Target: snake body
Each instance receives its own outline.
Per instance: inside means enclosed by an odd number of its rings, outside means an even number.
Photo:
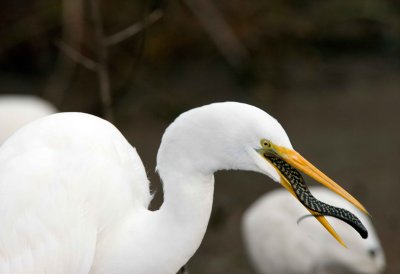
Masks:
[[[322,215],[331,216],[339,219],[345,222],[354,228],[360,235],[364,239],[368,237],[368,231],[358,218],[353,214],[347,210],[342,208],[335,207],[320,201],[313,196],[309,190],[301,174],[297,170],[280,158],[272,156],[264,155],[285,177],[291,185],[296,195],[299,200],[305,207]]]

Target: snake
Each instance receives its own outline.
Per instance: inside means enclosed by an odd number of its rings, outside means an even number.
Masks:
[[[359,218],[349,211],[345,209],[333,206],[320,201],[313,196],[299,171],[294,168],[289,164],[282,159],[275,156],[265,155],[265,156],[282,174],[288,181],[292,187],[299,201],[307,208],[321,215],[329,216],[334,217],[343,221],[355,229],[360,235],[364,239],[368,237],[368,231],[359,219]]]

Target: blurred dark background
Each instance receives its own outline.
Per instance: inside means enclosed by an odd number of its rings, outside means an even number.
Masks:
[[[138,150],[157,193],[155,207],[160,203],[162,192],[158,177],[154,172],[156,152],[164,129],[180,113],[191,108],[212,102],[232,100],[249,103],[264,109],[278,119],[286,130],[295,148],[363,202],[370,212],[386,253],[388,265],[386,273],[400,273],[399,206],[400,177],[397,171],[400,151],[400,2],[392,0],[332,0],[318,1],[296,0],[245,1],[231,0],[194,0],[150,1],[102,0],[100,8],[105,36],[113,34],[137,22],[146,22],[151,14],[159,11],[160,18],[135,35],[124,38],[122,42],[107,48],[107,65],[115,124]],[[52,1],[48,0],[3,0],[0,12],[0,94],[36,94],[52,102],[62,111],[83,111],[103,116],[104,108],[99,93],[98,73],[73,61],[71,49],[95,61],[99,60],[99,45],[96,36],[99,26],[91,15],[91,1],[77,0]],[[241,214],[257,198],[267,191],[280,186],[260,175],[241,172],[222,172],[217,174],[214,208],[208,231],[201,247],[188,264],[192,273],[253,273],[244,253],[240,231]]]

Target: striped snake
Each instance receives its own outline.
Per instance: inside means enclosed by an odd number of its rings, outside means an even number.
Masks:
[[[335,207],[317,200],[311,193],[308,188],[301,174],[297,170],[280,158],[273,156],[267,155],[263,155],[285,176],[288,181],[291,185],[296,195],[299,200],[305,207],[322,215],[331,216],[339,219],[345,222],[354,228],[360,235],[364,239],[368,237],[368,231],[358,218],[353,214],[347,210],[342,208]]]

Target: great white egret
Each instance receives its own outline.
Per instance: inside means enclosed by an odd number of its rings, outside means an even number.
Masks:
[[[369,237],[365,240],[360,239],[350,227],[339,220],[331,219],[332,223],[348,246],[347,250],[341,246],[313,220],[305,218],[308,212],[303,206],[293,199],[288,192],[280,190],[275,190],[262,196],[245,212],[242,222],[243,236],[248,255],[255,269],[259,274],[311,274],[322,273],[326,274],[343,273],[375,274],[382,273],[385,267],[385,256],[376,233],[370,220],[345,200],[326,189],[319,187],[311,187],[311,192],[317,197],[331,204],[357,212],[369,231]],[[297,226],[295,220],[299,220]]]
[[[34,120],[48,115],[56,112],[56,108],[48,102],[35,96],[31,95],[13,95],[0,95],[0,144],[10,136],[14,132],[19,128],[25,125]]]
[[[51,115],[33,122],[19,130],[0,147],[0,273],[111,274],[173,274],[188,261],[200,245],[207,227],[212,206],[214,183],[214,172],[223,169],[239,169],[260,172],[281,183],[314,213],[318,214],[317,208],[347,220],[365,237],[367,232],[357,218],[347,212],[331,208],[304,192],[298,193],[299,187],[305,187],[284,169],[286,164],[300,169],[365,211],[364,207],[353,197],[318,170],[292,149],[289,139],[281,125],[272,117],[258,108],[243,103],[225,102],[200,107],[181,114],[167,129],[163,136],[157,157],[157,170],[163,182],[164,202],[158,211],[149,211],[148,206],[152,197],[144,167],[136,151],[113,125],[97,117],[81,113],[63,113]],[[315,216],[336,239],[341,240],[323,216]]]

